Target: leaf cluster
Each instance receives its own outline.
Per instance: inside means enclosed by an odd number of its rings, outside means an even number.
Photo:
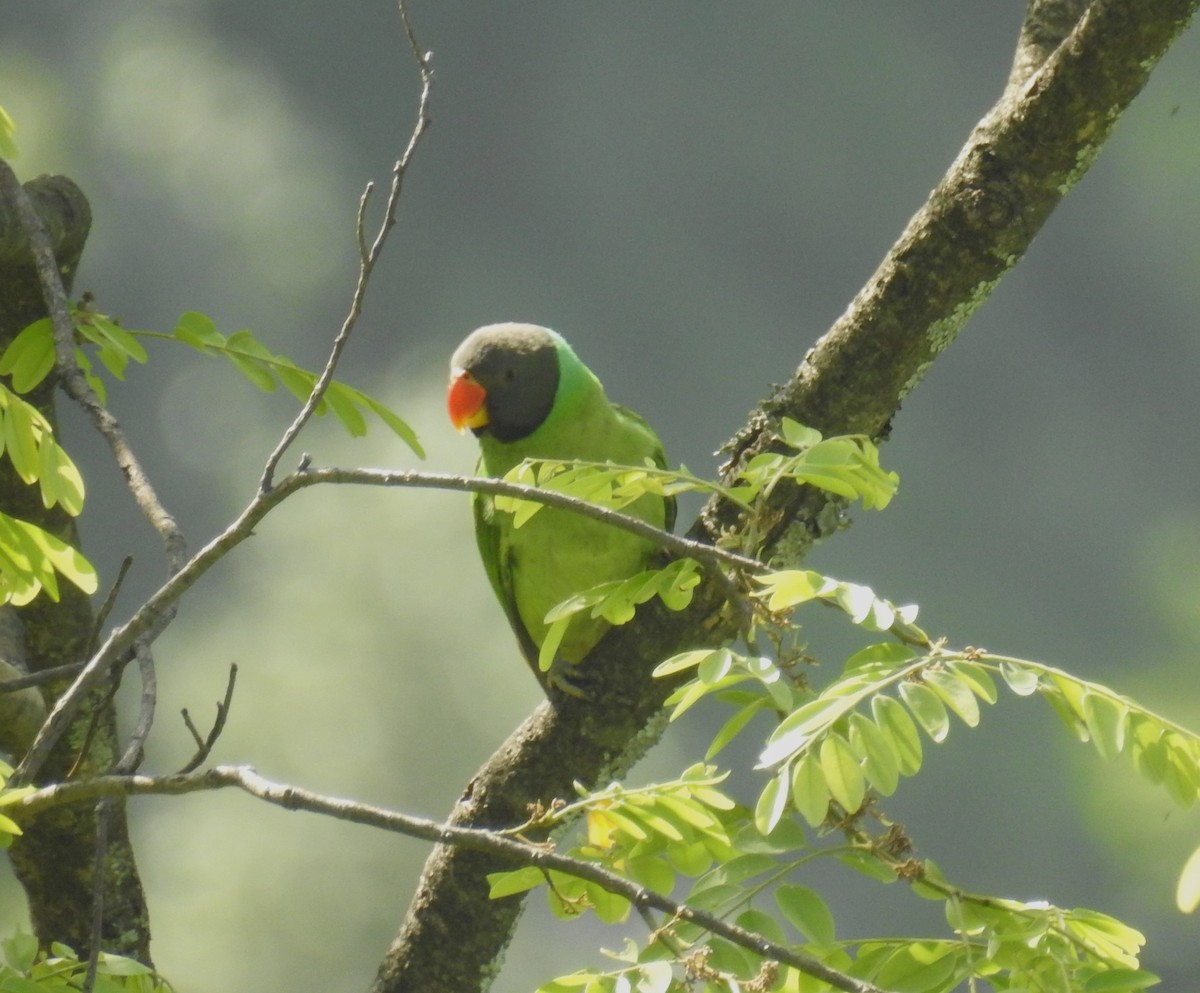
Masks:
[[[660,569],[645,570],[627,579],[608,582],[574,595],[551,609],[544,618],[549,627],[539,652],[539,666],[544,672],[549,670],[572,619],[583,613],[593,618],[602,618],[612,625],[622,625],[632,620],[637,606],[657,596],[669,610],[682,611],[691,603],[694,591],[701,581],[700,565],[693,559],[683,557]]]
[[[911,840],[881,812],[880,802],[921,769],[926,747],[944,742],[955,720],[974,728],[1005,685],[1018,697],[1043,697],[1078,739],[1090,742],[1105,760],[1125,755],[1149,781],[1161,785],[1184,807],[1194,803],[1200,787],[1200,738],[1111,690],[1044,665],[968,649],[951,652],[916,626],[916,606],[898,606],[868,588],[807,570],[763,570],[745,578],[755,608],[749,638],[760,629],[778,646],[799,629],[791,615],[809,602],[835,607],[864,631],[889,634],[893,640],[868,644],[847,658],[838,677],[816,692],[794,659],[722,646],[685,652],[663,661],[654,672],[661,677],[691,675],[668,699],[673,721],[710,696],[732,710],[710,740],[707,761],[763,718],[771,724],[759,751],[756,802],[681,809],[679,792],[694,789],[697,776],[724,781],[714,766],[695,766],[677,781],[640,789],[612,786],[561,808],[555,819],[584,813],[587,832],[570,854],[602,865],[659,894],[680,894],[690,916],[662,923],[643,945],[628,941],[609,968],[582,971],[547,982],[538,993],[766,989],[814,993],[834,988],[811,970],[770,961],[750,947],[709,932],[692,911],[731,922],[782,947],[794,948],[844,976],[891,990],[938,993],[984,981],[990,989],[1093,993],[1146,989],[1158,980],[1138,964],[1143,935],[1101,912],[976,895],[947,881],[933,861],[913,858]],[[804,874],[810,862],[832,858],[885,884],[906,881],[916,896],[943,902],[950,934],[946,936],[839,940],[830,907]],[[666,471],[559,464],[520,467],[513,476],[620,509],[649,492],[674,493],[693,484]],[[624,919],[630,905],[595,882],[530,867],[492,877],[494,896],[544,885],[556,913],[572,918],[589,909],[607,923]],[[557,623],[585,610],[620,624],[666,580],[663,571],[647,571],[632,580],[585,592],[553,610],[546,620]],[[867,443],[856,463],[857,498],[875,482],[872,500],[885,503],[895,486]],[[804,461],[793,455],[760,462],[755,500],[782,478],[796,479]],[[792,440],[807,453],[826,441],[792,433]],[[515,500],[506,508],[527,520],[534,504]],[[806,482],[837,487],[814,471]]]
[[[7,763],[0,759],[0,810],[17,802],[34,791],[34,787],[30,786],[15,788],[8,788],[7,783],[13,772],[13,768]],[[0,812],[0,849],[6,849],[10,847],[14,838],[22,833],[18,824],[13,820]]]
[[[577,786],[581,798],[575,803],[559,806],[522,829],[534,826],[548,828],[567,823],[583,813],[586,825],[585,839],[569,853],[579,859],[621,869],[631,878],[651,891],[669,895],[675,888],[678,876],[697,877],[708,871],[715,863],[728,860],[733,852],[728,824],[737,805],[717,787],[726,778],[703,764],[688,768],[677,780],[631,789],[616,783],[594,793]],[[546,885],[549,904],[555,915],[568,920],[589,909],[608,924],[626,919],[631,906],[624,897],[609,892],[595,882],[531,866],[489,875],[490,894],[494,899]]]
[[[18,933],[0,943],[6,962],[0,966],[0,989],[6,993],[73,993],[81,988],[88,966],[87,960],[80,960],[72,948],[57,942],[52,943],[48,954],[39,952],[37,940],[31,935]],[[102,952],[99,956],[92,989],[97,993],[172,993],[170,985],[146,966],[131,958]]]
[[[148,355],[140,339],[152,339],[183,344],[202,354],[224,358],[253,385],[264,392],[273,392],[281,385],[302,401],[307,400],[319,378],[317,373],[298,367],[292,360],[267,348],[247,329],[225,337],[207,315],[194,311],[184,313],[171,333],[126,330],[117,321],[84,305],[71,309],[77,339],[74,357],[102,403],[106,401],[106,383],[93,371],[92,354],[116,380],[123,380],[129,362],[146,363]],[[331,411],[353,437],[367,433],[366,413],[375,415],[420,457],[424,454],[416,435],[405,421],[380,402],[358,390],[336,380],[331,382],[315,411],[321,416]],[[13,376],[14,389],[24,393],[38,384],[53,370],[55,359],[53,328],[48,317],[30,324],[12,341],[0,361],[0,372]]]
[[[55,439],[51,424],[38,410],[4,385],[0,383],[0,456],[6,456],[17,476],[26,485],[38,487],[42,504],[47,508],[58,506],[71,516],[79,515],[84,505],[84,482],[76,466]],[[97,573],[84,556],[57,537],[34,523],[0,512],[0,602],[23,606],[44,590],[55,601],[59,596],[58,578],[63,577],[89,594],[97,588]],[[0,372],[4,372],[8,352],[0,358]]]

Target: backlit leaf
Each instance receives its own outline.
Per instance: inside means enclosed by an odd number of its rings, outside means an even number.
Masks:
[[[884,695],[878,695],[872,699],[872,710],[877,724],[890,738],[896,754],[899,770],[902,775],[909,776],[915,775],[919,771],[923,755],[921,741],[914,722],[902,704],[894,698]]]
[[[835,732],[826,736],[821,743],[819,755],[820,767],[831,796],[849,813],[854,813],[861,805],[865,795],[865,776],[857,758],[844,737]]]
[[[796,762],[791,779],[792,802],[796,809],[812,827],[817,827],[826,819],[831,796],[817,757],[807,753]]]
[[[1083,715],[1094,745],[1103,757],[1110,760],[1118,756],[1124,748],[1129,712],[1128,706],[1104,694],[1088,691],[1082,696]]]
[[[945,706],[936,693],[922,683],[908,681],[900,684],[900,695],[920,725],[934,742],[942,742],[949,732],[949,720]]]
[[[833,944],[835,938],[835,926],[833,916],[825,902],[816,891],[805,886],[794,884],[782,884],[775,889],[774,898],[787,921],[809,940],[819,945]]]

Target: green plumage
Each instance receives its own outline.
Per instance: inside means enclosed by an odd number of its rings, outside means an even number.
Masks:
[[[487,575],[522,647],[522,652],[540,680],[547,678],[537,667],[538,650],[546,634],[545,613],[571,595],[604,582],[625,579],[645,568],[656,547],[652,542],[568,511],[544,508],[519,528],[513,528],[511,515],[496,511],[491,497],[477,493],[474,506],[477,540]],[[633,465],[652,463],[665,468],[663,448],[655,432],[635,413],[608,400],[599,381],[558,334],[552,334],[559,373],[552,406],[539,426],[523,438],[500,442],[488,430],[479,431],[481,474],[500,477],[527,458],[572,459]],[[549,682],[569,688],[569,674],[561,664],[579,664],[607,630],[607,623],[580,614],[573,618],[556,658]],[[670,529],[674,524],[675,501],[647,494],[623,511],[657,526]]]

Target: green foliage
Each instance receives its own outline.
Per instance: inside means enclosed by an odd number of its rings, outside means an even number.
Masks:
[[[4,993],[72,993],[80,988],[87,969],[87,960],[81,961],[72,949],[60,943],[52,943],[49,954],[39,952],[37,940],[29,934],[18,933],[0,943],[6,963],[0,966],[0,990]],[[130,958],[101,952],[93,989],[98,993],[170,993],[171,987],[148,967]]]
[[[71,516],[80,514],[84,501],[84,484],[78,469],[56,441],[50,424],[37,409],[0,383],[0,453],[7,457],[18,477],[27,485],[37,485],[43,505],[48,508],[58,505]],[[56,601],[59,596],[58,579],[63,577],[88,594],[98,588],[95,570],[83,556],[60,539],[34,524],[0,512],[0,603],[27,604],[43,591]]]
[[[272,353],[246,329],[227,337],[219,332],[211,318],[197,312],[184,313],[172,333],[126,330],[111,318],[83,306],[71,310],[77,337],[75,357],[102,403],[106,401],[106,385],[94,371],[91,356],[95,356],[110,374],[122,381],[129,362],[146,363],[147,354],[139,339],[156,339],[186,345],[203,354],[223,357],[257,388],[272,393],[281,384],[302,402],[307,400],[319,377],[317,373],[302,369],[285,356]],[[414,432],[400,417],[374,398],[345,384],[333,380],[316,409],[319,416],[331,411],[353,437],[364,435],[367,429],[366,414],[374,414],[421,458],[425,455]],[[54,368],[55,356],[52,323],[44,318],[23,329],[0,357],[0,373],[11,374],[16,391],[24,393],[42,381]]]
[[[960,988],[1078,993],[1147,989],[1158,980],[1140,967],[1141,933],[1100,912],[975,894],[947,880],[933,861],[916,859],[905,831],[887,818],[881,803],[921,770],[926,748],[944,743],[955,723],[975,728],[1006,685],[1017,698],[1043,698],[1077,739],[1091,744],[1105,761],[1124,758],[1186,808],[1200,795],[1200,737],[1109,689],[1042,664],[969,649],[951,651],[916,626],[916,606],[899,607],[866,587],[805,570],[763,570],[749,575],[729,572],[730,589],[742,587],[750,653],[726,646],[686,651],[659,664],[656,676],[689,677],[668,698],[673,721],[707,698],[730,711],[711,738],[706,762],[740,736],[765,731],[756,767],[753,805],[736,804],[715,787],[731,774],[696,765],[677,780],[640,789],[612,786],[561,806],[531,823],[550,828],[582,814],[586,830],[569,854],[612,870],[650,891],[680,899],[688,913],[658,922],[641,945],[629,940],[605,969],[579,971],[544,984],[538,993],[768,989],[812,993],[832,989],[812,968],[776,961],[710,930],[702,915],[732,923],[844,975],[903,993],[938,993]],[[895,492],[896,477],[879,468],[876,450],[866,439],[825,439],[787,421],[783,437],[795,454],[763,456],[753,462],[732,492],[752,522],[760,499],[784,478],[821,486],[838,495],[882,507]],[[914,897],[942,902],[949,933],[934,937],[840,938],[832,911],[807,871],[815,862],[832,860],[887,885],[904,881]],[[662,469],[528,462],[509,477],[620,510],[645,494],[717,488]],[[836,608],[863,631],[889,634],[892,640],[869,643],[846,659],[838,676],[819,689],[810,688],[809,658],[799,650],[794,612],[812,602]],[[606,897],[595,882],[530,867],[491,877],[494,897],[544,886],[555,913],[568,918],[590,911],[603,921],[623,920],[630,908],[623,898]],[[546,620],[556,625],[586,610],[620,624],[674,576],[654,570],[583,593],[554,609]],[[1200,905],[1200,853],[1180,883],[1180,905]],[[531,501],[496,503],[526,521],[538,509]],[[687,560],[689,581],[700,579],[699,567]]]
[[[18,801],[25,796],[34,791],[34,787],[30,786],[8,789],[7,783],[13,772],[13,768],[4,761],[0,759],[0,849],[6,849],[10,847],[14,837],[23,834],[18,824],[2,812],[4,808]]]
[[[317,373],[301,369],[285,356],[273,353],[255,339],[251,331],[242,330],[226,338],[218,331],[210,318],[198,312],[189,312],[182,315],[177,326],[168,338],[189,346],[205,354],[222,356],[254,385],[265,392],[274,391],[280,383],[301,401],[307,401],[319,377]],[[414,432],[401,418],[380,402],[360,391],[335,380],[331,382],[315,411],[320,416],[331,411],[352,436],[362,436],[367,430],[366,413],[374,414],[422,459],[425,453]]]
[[[697,877],[732,854],[731,838],[727,824],[737,805],[718,788],[726,777],[703,763],[689,768],[676,780],[633,789],[614,783],[605,789],[590,793],[579,787],[580,799],[570,804],[558,806],[521,826],[520,831],[554,828],[584,814],[587,836],[570,854],[609,867],[624,867],[635,881],[650,890],[668,895],[675,887],[678,875]],[[595,884],[530,867],[488,875],[493,899],[547,884],[551,908],[562,917],[574,916],[591,908],[604,920],[621,920],[630,910],[626,900],[606,894]]]
[[[756,456],[741,470],[739,483],[732,491],[733,496],[746,504],[768,495],[781,480],[788,479],[801,484],[808,484],[849,500],[860,500],[866,509],[883,509],[895,495],[900,480],[896,473],[883,470],[880,465],[878,447],[868,438],[861,435],[839,436],[826,439],[817,431],[786,417],[782,419],[779,441],[794,450],[793,454],[763,453]]]
[[[18,148],[15,141],[16,126],[10,115],[0,105],[0,158],[11,159],[18,157]]]
[[[0,452],[5,453],[21,480],[28,485],[38,484],[43,505],[48,509],[59,504],[71,517],[81,513],[84,501],[84,483],[77,468],[55,439],[50,422],[36,409],[0,383]],[[0,362],[0,373],[5,371]]]
[[[765,453],[754,458],[740,473],[737,483],[730,488],[698,477],[683,467],[673,471],[652,465],[634,466],[566,460],[526,460],[508,472],[504,480],[557,492],[613,510],[622,510],[643,496],[672,497],[684,492],[716,493],[747,510],[753,510],[755,501],[769,494],[783,480],[813,485],[840,497],[861,500],[865,508],[883,509],[896,493],[899,476],[880,467],[877,446],[864,436],[854,435],[823,439],[820,433],[784,417],[780,441],[794,450],[791,454]],[[495,509],[513,514],[515,527],[520,527],[545,505],[517,497],[495,497]]]
[[[575,595],[557,605],[547,613],[545,620],[549,627],[539,653],[539,666],[544,672],[549,670],[559,646],[573,618],[586,611],[591,618],[601,618],[613,625],[622,625],[633,619],[637,605],[644,603],[656,596],[671,610],[683,610],[690,604],[695,587],[700,583],[700,566],[695,560],[684,558],[672,562],[662,569],[643,571],[626,580],[604,583]]]

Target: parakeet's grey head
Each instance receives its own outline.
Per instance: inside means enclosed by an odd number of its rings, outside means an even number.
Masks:
[[[451,379],[447,398],[450,417],[456,429],[470,428],[477,436],[487,433],[502,443],[516,441],[529,435],[541,425],[553,408],[560,377],[558,346],[561,339],[546,328],[528,324],[504,323],[481,327],[470,334],[455,351],[451,359]]]

